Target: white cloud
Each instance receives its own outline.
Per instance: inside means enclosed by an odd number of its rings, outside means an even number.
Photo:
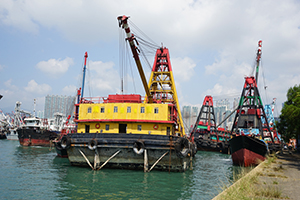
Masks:
[[[210,89],[206,90],[205,93],[206,95],[210,95],[217,98],[222,98],[222,96],[229,97],[240,97],[240,93],[242,89],[242,85],[240,86],[241,90],[238,90],[232,87],[229,87],[225,85],[222,85],[218,83],[217,84],[216,83],[212,89]]]
[[[4,84],[8,89],[12,91],[17,90],[18,90],[18,87],[14,85],[12,85],[12,81],[14,80],[10,79],[5,82],[4,83]]]
[[[107,94],[107,92],[111,92],[115,93],[119,91],[120,91],[120,81],[119,73],[113,68],[114,64],[113,62],[92,61],[90,61],[89,64],[89,73],[87,73],[86,78],[86,88],[90,86],[97,92],[96,96],[99,93],[103,94]],[[87,89],[85,89],[85,94],[87,94]]]
[[[70,85],[66,86],[62,89],[63,93],[63,94],[68,95],[72,95],[76,94],[77,87],[73,85]]]
[[[185,58],[176,57],[178,58],[173,58],[171,62],[172,64],[174,77],[176,77],[176,82],[179,81],[187,81],[191,79],[194,74],[194,69],[196,66],[195,62],[190,58],[188,57],[183,57]]]
[[[46,94],[50,92],[51,90],[51,86],[50,86],[46,84],[42,84],[40,85],[33,80],[30,80],[25,88],[26,91],[31,93],[42,94]]]
[[[44,72],[48,75],[55,77],[56,77],[63,74],[68,71],[69,66],[74,64],[73,59],[68,57],[63,60],[57,59],[59,60],[54,59],[50,59],[47,61],[43,61],[39,62],[36,66],[36,68]]]
[[[6,112],[10,112],[10,111],[14,110],[16,100],[17,101],[21,101],[22,103],[22,109],[30,111],[31,110],[33,110],[33,99],[36,99],[37,104],[36,105],[36,109],[39,110],[44,110],[44,105],[45,99],[44,95],[48,92],[51,91],[51,87],[45,84],[39,85],[33,80],[29,81],[25,90],[18,87],[12,84],[16,82],[12,79],[7,80],[4,84],[6,88],[0,89],[0,93],[4,96],[1,100],[1,108],[5,109]]]
[[[38,33],[38,24],[34,23],[34,19],[28,9],[27,10],[28,2],[26,1],[20,1],[2,0],[0,3],[0,21],[4,24],[10,26],[16,27],[21,30],[23,31],[30,32],[35,34]]]

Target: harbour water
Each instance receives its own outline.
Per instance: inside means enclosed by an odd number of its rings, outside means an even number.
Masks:
[[[226,155],[218,153],[198,151],[195,157],[194,170],[182,173],[153,171],[146,173],[139,171],[108,169],[102,169],[99,171],[93,171],[89,168],[74,167],[70,165],[68,159],[56,157],[56,150],[45,147],[21,147],[18,141],[4,140],[0,140],[0,167],[1,171],[0,176],[0,199],[211,199],[218,194],[221,190],[222,185],[227,184],[232,178],[233,171],[236,171],[236,167],[233,167],[230,155]]]

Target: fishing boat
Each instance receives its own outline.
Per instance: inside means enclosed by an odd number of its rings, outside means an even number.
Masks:
[[[6,117],[7,129],[6,135],[8,140],[19,140],[17,130],[25,125],[23,119],[25,117],[31,117],[31,113],[21,110],[21,102],[18,101],[16,102],[15,111],[12,116],[7,114]]]
[[[139,94],[111,94],[106,97],[81,97],[78,94],[79,102],[75,106],[75,121],[77,124],[77,132],[63,137],[61,141],[61,146],[67,150],[69,160],[72,166],[90,166],[93,170],[98,170],[104,167],[111,168],[142,170],[147,173],[152,170],[175,171],[184,171],[192,167],[192,161],[196,151],[196,145],[188,139],[185,134],[170,61],[169,52],[167,48],[159,48],[156,52],[155,59],[148,85],[139,59],[138,48],[135,44],[136,39],[130,30],[127,21],[129,17],[123,16],[118,17],[119,26],[125,29],[127,38],[126,39],[129,43],[142,80],[146,95],[144,98]]]
[[[51,142],[57,137],[57,131],[49,130],[48,129],[47,123],[42,119],[35,117],[28,117],[30,118],[25,118],[24,121],[25,125],[22,127],[17,129],[18,136],[20,144],[20,145],[25,146],[34,146],[51,147],[55,145]]]
[[[50,130],[47,119],[43,119],[36,117],[29,112],[24,111],[20,110],[21,102],[17,102],[16,104],[16,108],[15,109],[16,113],[24,113],[30,116],[23,118],[25,119],[21,119],[22,124],[17,128],[17,132],[20,145],[23,146],[33,146],[50,147],[54,146],[53,142],[52,141],[57,137],[58,133],[58,131],[54,130]],[[34,107],[35,105],[35,99],[34,101]]]
[[[267,120],[263,105],[258,89],[257,84],[259,64],[261,56],[261,49],[262,41],[259,41],[256,59],[256,76],[245,77],[245,83],[241,95],[238,107],[237,108],[231,132],[232,136],[231,140],[229,142],[231,150],[231,153],[233,164],[247,167],[259,164],[259,162],[265,160],[266,156],[271,149],[273,149],[273,145],[274,141],[268,123],[262,123],[262,119]],[[265,140],[272,141],[267,144]]]
[[[230,138],[230,131],[226,130],[223,128],[217,128],[215,121],[215,117],[213,103],[213,97],[211,96],[206,96],[203,102],[201,109],[197,118],[194,126],[190,134],[190,137],[193,137],[196,144],[198,150],[207,151],[215,151],[220,152],[226,154],[230,154],[229,142]]]

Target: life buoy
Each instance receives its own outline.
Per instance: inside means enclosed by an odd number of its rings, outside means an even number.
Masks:
[[[96,129],[99,129],[100,128],[100,124],[98,123],[96,123],[95,126]]]
[[[188,139],[181,137],[180,137],[176,140],[175,145],[175,151],[178,157],[182,158],[187,156],[189,154],[190,150],[189,143]]]
[[[90,140],[88,144],[88,148],[91,150],[95,150],[96,149],[98,144],[97,140],[93,139],[91,140]]]
[[[152,127],[156,130],[158,129],[158,125],[156,124]]]
[[[143,153],[145,148],[144,142],[140,141],[136,141],[135,143],[134,141],[133,148],[134,152],[139,155]]]
[[[60,142],[61,147],[64,149],[68,149],[70,147],[71,141],[69,137],[65,136],[63,136]]]
[[[194,157],[196,155],[197,151],[197,147],[196,143],[191,143],[192,156]]]

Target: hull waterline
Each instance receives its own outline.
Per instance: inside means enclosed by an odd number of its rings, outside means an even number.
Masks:
[[[266,143],[256,138],[244,135],[240,135],[240,136],[233,137],[229,142],[230,143],[232,159],[234,165],[245,166],[245,167],[258,165],[260,162],[265,160],[268,152]]]

